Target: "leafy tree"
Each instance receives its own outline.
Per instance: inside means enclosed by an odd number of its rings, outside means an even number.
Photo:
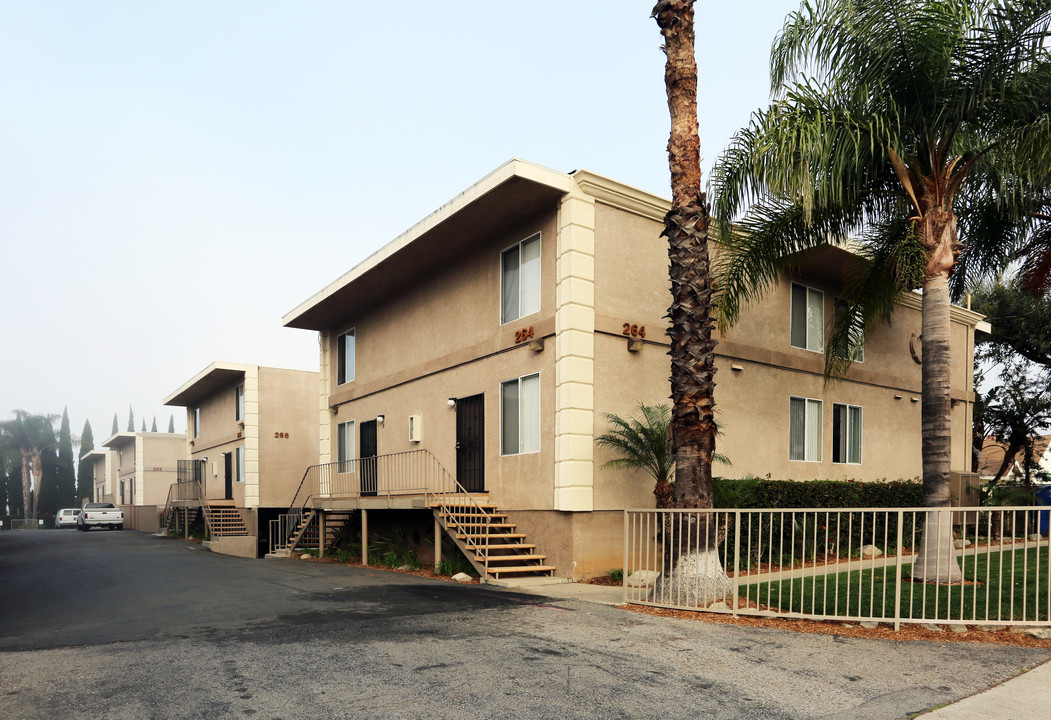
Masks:
[[[44,520],[48,526],[61,506],[58,481],[59,467],[57,452],[57,439],[52,430],[52,441],[40,453],[41,473],[39,477],[34,477],[34,483],[39,484],[40,488],[37,503],[37,517]]]
[[[56,480],[58,503],[59,508],[76,506],[77,498],[73,443],[68,414],[68,408],[64,408],[59,431]]]
[[[174,434],[175,432],[174,418],[173,413],[170,417],[168,429],[168,433]]]
[[[86,500],[90,501],[94,496],[93,462],[83,459],[79,461],[77,472],[77,481],[78,485],[76,506],[81,506],[82,502]],[[81,458],[87,453],[94,449],[93,435],[89,420],[85,420],[85,424],[80,440],[80,446],[79,450]]]
[[[1032,378],[1023,364],[1015,364],[1007,369],[1003,375],[1003,383],[992,390],[989,394],[983,418],[989,434],[1005,447],[1003,461],[991,483],[996,484],[1008,472],[1020,452],[1022,454],[1023,484],[1031,486],[1033,472],[1039,472],[1039,458],[1035,457],[1034,443],[1037,436],[1051,425],[1051,391],[1045,381]]]
[[[114,413],[111,432],[111,436],[116,435],[119,431],[118,418],[116,413]]]
[[[22,504],[26,519],[36,520],[40,493],[44,484],[44,474],[41,456],[44,451],[53,447],[56,441],[53,426],[55,416],[34,414],[21,410],[14,410],[14,418],[0,423],[0,446],[17,453],[20,461],[22,486]]]
[[[129,406],[129,414],[127,428],[127,432],[135,432],[134,415],[131,406]]]
[[[636,407],[640,417],[623,418],[615,414],[604,414],[604,419],[610,426],[610,430],[594,440],[598,446],[610,449],[619,456],[603,464],[601,468],[626,467],[643,469],[654,481],[654,493],[657,508],[669,508],[674,506],[674,492],[673,477],[675,462],[669,444],[670,408],[666,405],[648,406],[641,403]]]
[[[1016,243],[1017,219],[1028,206],[1028,188],[1048,177],[1051,148],[1048,114],[1051,71],[1046,43],[1051,15],[1051,0],[871,0],[824,0],[805,4],[788,18],[773,46],[771,60],[772,104],[735,135],[714,171],[715,214],[727,251],[720,263],[720,323],[735,323],[742,303],[755,300],[794,268],[807,251],[855,240],[867,263],[849,275],[826,348],[826,376],[842,375],[870,328],[889,321],[897,297],[922,286],[922,409],[924,502],[930,508],[946,508],[950,502],[950,279],[962,249],[957,229],[976,243],[971,268],[1000,266]],[[921,549],[913,577],[954,582],[962,577],[951,548],[948,512],[927,512],[925,538],[937,539],[938,553]]]
[[[1034,297],[1022,287],[1019,280],[1011,280],[983,284],[976,289],[972,302],[972,308],[986,316],[991,326],[991,333],[978,335],[975,341],[981,345],[983,359],[996,363],[1012,363],[1019,357],[1041,367],[1045,374],[1051,374],[1051,296]]]

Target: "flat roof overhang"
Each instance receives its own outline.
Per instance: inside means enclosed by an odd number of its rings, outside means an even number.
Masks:
[[[363,308],[373,305],[417,280],[446,265],[449,260],[483,241],[485,237],[522,222],[558,200],[572,187],[572,177],[567,174],[515,159],[504,164],[284,316],[282,326],[320,331],[346,321]]]
[[[214,362],[196,375],[169,396],[164,399],[163,404],[167,406],[192,407],[199,405],[203,401],[218,392],[226,389],[233,385],[243,381],[248,366],[241,364],[232,363]]]

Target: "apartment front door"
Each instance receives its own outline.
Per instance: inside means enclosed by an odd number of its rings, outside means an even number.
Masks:
[[[375,496],[377,492],[377,426],[376,419],[360,423],[360,491],[362,496]]]
[[[232,463],[233,453],[223,453],[224,467],[224,486],[225,490],[224,499],[233,499],[233,480]]]
[[[456,478],[460,486],[468,492],[485,492],[484,469],[484,394],[479,394],[456,400]]]

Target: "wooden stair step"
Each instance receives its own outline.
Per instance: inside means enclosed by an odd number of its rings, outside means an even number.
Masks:
[[[523,538],[528,537],[523,533],[509,533],[492,535],[472,534],[470,535],[462,533],[458,533],[457,536],[460,539],[471,539],[475,541],[479,541],[491,539],[503,540],[504,539]]]
[[[509,529],[518,527],[513,523],[455,523],[459,527],[463,527],[470,528],[474,527],[483,528],[487,527],[490,528],[507,528]]]
[[[491,574],[509,574],[535,572],[550,572],[556,570],[556,566],[533,565],[535,566],[521,566],[494,568],[490,567],[487,571]]]
[[[522,543],[516,544],[511,543],[505,544],[490,544],[486,543],[486,549],[493,550],[499,549],[503,550],[510,549],[535,549],[537,545],[533,544]]]
[[[547,555],[488,555],[488,562],[495,562],[520,561],[541,560],[546,559]],[[479,562],[483,562],[485,558],[482,556],[476,556],[476,558]]]

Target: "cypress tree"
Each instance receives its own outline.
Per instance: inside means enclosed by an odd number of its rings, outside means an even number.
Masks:
[[[135,432],[134,421],[134,415],[131,406],[129,406],[129,415],[127,428],[127,432]]]
[[[93,463],[89,460],[80,460],[77,471],[77,507],[81,506],[81,502],[93,500],[94,490]],[[80,453],[81,459],[87,453],[94,450],[93,435],[90,422],[86,420],[80,440]]]
[[[143,418],[141,432],[145,433],[146,431],[146,424],[144,419]]]
[[[44,520],[45,527],[49,525],[60,506],[58,480],[58,462],[57,443],[52,429],[46,442],[40,453],[42,477],[33,477],[33,483],[39,483],[39,493],[37,501],[36,518]]]
[[[174,434],[175,432],[174,418],[173,413],[170,417],[168,429],[168,433]]]
[[[114,413],[112,425],[111,435],[116,435],[119,431],[119,427],[117,413]]]
[[[159,432],[158,431],[157,422],[155,415],[153,418],[151,430],[150,432],[155,433]]]
[[[68,414],[68,408],[64,408],[60,426],[58,442],[58,462],[56,482],[58,493],[58,502],[59,508],[76,506],[77,499],[74,460],[73,445]]]

